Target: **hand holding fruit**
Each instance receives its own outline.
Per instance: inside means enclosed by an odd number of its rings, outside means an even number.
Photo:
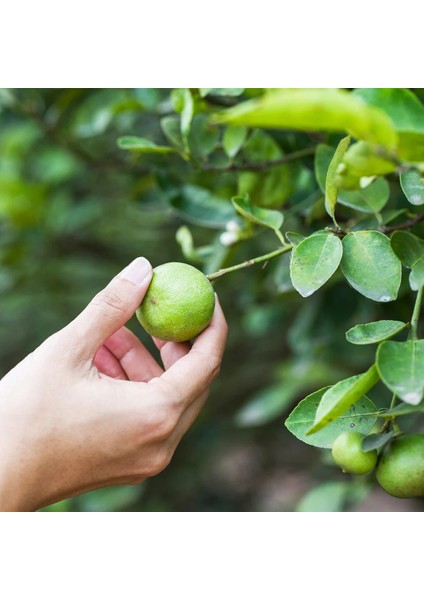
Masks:
[[[157,341],[164,367],[160,366],[141,343],[124,325],[140,304],[149,286],[153,271],[147,260],[140,258],[134,261],[101,292],[73,322],[47,340],[0,381],[0,510],[33,510],[64,498],[106,486],[138,483],[164,469],[169,462],[179,442],[198,414],[207,398],[210,386],[219,370],[227,335],[226,321],[217,301],[211,323],[193,344]]]

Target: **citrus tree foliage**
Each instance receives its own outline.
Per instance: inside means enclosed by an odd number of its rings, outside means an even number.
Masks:
[[[0,168],[0,205],[3,271],[0,284],[5,292],[27,277],[31,268],[15,258],[30,248],[39,255],[54,247],[59,262],[67,243],[90,253],[99,280],[137,245],[137,227],[151,246],[160,245],[159,228],[172,226],[173,246],[158,249],[164,260],[182,259],[204,270],[219,293],[227,291],[231,329],[243,323],[242,343],[248,344],[261,334],[281,345],[281,360],[272,377],[233,410],[235,426],[249,430],[286,419],[287,429],[305,444],[328,449],[341,432],[354,429],[365,435],[364,448],[381,448],[402,425],[413,430],[424,409],[424,340],[420,340],[419,321],[424,274],[424,119],[423,90],[398,89],[286,89],[198,88],[165,90],[70,90],[58,92],[3,91],[0,102],[5,128],[0,136],[5,163]],[[77,286],[62,287],[62,268],[57,269],[56,293],[70,296],[63,318],[71,314],[80,300]],[[124,236],[119,229],[124,213],[133,225]],[[93,277],[88,261],[76,277]],[[43,223],[43,250],[33,235]],[[339,498],[345,498],[347,486],[334,486]],[[106,254],[111,259],[102,273]],[[32,161],[21,158],[31,151]]]

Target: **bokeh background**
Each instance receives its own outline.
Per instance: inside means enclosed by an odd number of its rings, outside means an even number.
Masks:
[[[67,324],[104,285],[135,256],[144,255],[155,265],[170,261],[188,261],[209,272],[276,248],[271,235],[252,235],[246,244],[223,245],[225,223],[231,216],[230,196],[248,187],[253,196],[267,190],[268,206],[286,206],[286,229],[304,231],[323,216],[311,156],[305,155],[268,173],[240,174],[222,150],[222,130],[207,126],[206,114],[232,104],[244,90],[218,90],[200,101],[205,104],[193,121],[188,141],[192,158],[184,160],[176,153],[130,153],[116,144],[121,136],[138,135],[163,145],[178,134],[175,125],[183,108],[180,92],[163,89],[25,89],[0,91],[0,374],[4,374],[55,330]],[[419,511],[423,502],[392,499],[374,485],[372,477],[354,480],[335,469],[328,452],[304,445],[292,436],[282,424],[295,403],[309,392],[368,367],[371,350],[353,348],[344,340],[344,331],[355,323],[381,317],[408,319],[412,303],[407,291],[395,318],[389,307],[377,305],[358,295],[337,277],[316,295],[304,301],[293,290],[287,275],[287,257],[220,278],[215,285],[231,328],[222,373],[199,420],[182,441],[168,470],[142,485],[106,489],[63,501],[45,510],[54,511],[292,511],[296,510]],[[249,160],[273,160],[285,152],[297,152],[323,140],[315,134],[270,131],[271,143],[261,140],[245,152]],[[156,349],[134,318],[129,325],[156,356]],[[246,90],[245,95],[255,95],[256,90]]]

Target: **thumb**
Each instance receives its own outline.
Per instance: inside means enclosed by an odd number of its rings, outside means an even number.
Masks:
[[[139,257],[132,262],[109,283],[106,288],[99,292],[88,305],[62,332],[70,337],[71,345],[75,350],[80,358],[92,359],[97,351],[103,343],[129,320],[136,310],[147,292],[152,276],[152,267],[148,260],[143,257]]]

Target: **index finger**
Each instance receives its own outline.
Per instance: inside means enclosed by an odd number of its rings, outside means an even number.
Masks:
[[[228,333],[228,327],[221,307],[217,298],[216,299],[214,314],[211,323],[196,339],[190,351],[176,362],[158,378],[152,383],[164,386],[177,402],[181,402],[186,406],[196,399],[208,388],[219,373]]]

